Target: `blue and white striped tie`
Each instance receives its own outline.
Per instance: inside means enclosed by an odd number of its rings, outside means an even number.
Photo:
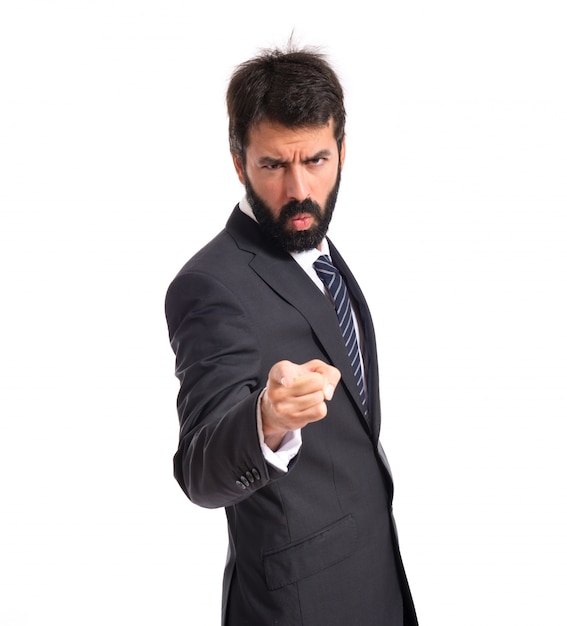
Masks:
[[[325,285],[334,302],[340,329],[344,339],[347,352],[352,367],[364,409],[366,413],[366,398],[360,354],[354,324],[354,320],[348,293],[343,279],[337,268],[333,265],[329,256],[322,255],[312,264],[317,274]]]

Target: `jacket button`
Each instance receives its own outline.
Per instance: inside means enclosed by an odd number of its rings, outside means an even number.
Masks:
[[[246,488],[246,486],[239,480],[237,480],[235,484],[243,490],[247,489]]]
[[[251,470],[253,475],[256,480],[260,480],[260,475],[256,468],[252,468],[252,470]]]
[[[246,473],[246,477],[250,483],[252,483],[256,480],[255,479],[250,471],[247,471]]]
[[[241,477],[240,475],[240,481],[245,485],[243,486],[247,487],[251,484],[243,474]]]

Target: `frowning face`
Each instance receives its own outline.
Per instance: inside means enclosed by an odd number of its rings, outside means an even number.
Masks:
[[[276,238],[284,248],[290,251],[299,251],[318,247],[326,233],[331,219],[339,188],[340,173],[345,153],[343,141],[340,153],[334,136],[332,122],[325,126],[294,129],[265,121],[250,130],[245,162],[233,155],[235,167],[240,180],[245,185],[248,199],[260,226],[270,235]]]

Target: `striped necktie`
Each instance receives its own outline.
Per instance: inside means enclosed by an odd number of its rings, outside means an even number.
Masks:
[[[364,385],[361,359],[354,324],[354,319],[348,294],[344,280],[328,255],[321,255],[313,264],[315,271],[326,287],[333,300],[339,323],[340,329],[344,339],[347,352],[352,367],[364,409],[366,413],[366,395]]]

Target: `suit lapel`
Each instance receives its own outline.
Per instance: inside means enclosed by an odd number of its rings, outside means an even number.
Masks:
[[[341,371],[343,382],[363,421],[367,426],[356,383],[337,321],[335,310],[323,293],[319,291],[312,281],[288,253],[273,246],[269,246],[255,222],[243,214],[237,206],[228,222],[227,229],[241,248],[254,254],[249,266],[277,293],[304,316],[320,343],[330,362]],[[348,286],[354,280],[348,271]],[[341,258],[341,264],[346,266]],[[377,425],[373,424],[372,431]]]

